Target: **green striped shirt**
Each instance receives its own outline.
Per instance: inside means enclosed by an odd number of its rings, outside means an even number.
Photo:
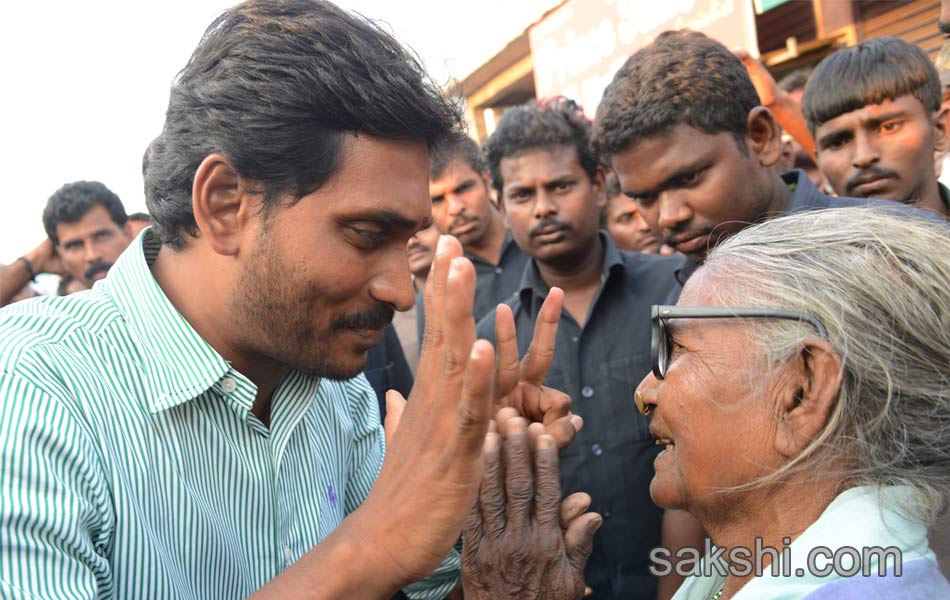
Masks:
[[[251,594],[326,537],[366,497],[380,469],[384,452],[384,437],[375,396],[363,375],[345,382],[326,381],[291,370],[274,393],[270,429],[251,413],[256,386],[227,363],[179,314],[152,277],[149,266],[158,254],[159,242],[147,229],[118,260],[107,278],[92,290],[63,298],[46,298],[14,304],[0,312],[0,598],[239,598]],[[444,597],[458,580],[458,556],[454,552],[430,578],[407,589],[412,598]]]

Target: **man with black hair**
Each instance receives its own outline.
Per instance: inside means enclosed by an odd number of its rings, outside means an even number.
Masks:
[[[941,87],[939,75],[925,52],[917,46],[894,37],[883,37],[865,41],[855,46],[840,49],[826,58],[817,66],[806,87],[803,109],[810,129],[816,141],[818,166],[836,194],[894,200],[950,217],[950,191],[938,184],[934,169],[934,153],[947,149],[950,132],[950,111],[941,107]]]
[[[660,253],[662,248],[665,255],[670,253],[668,248],[663,249],[660,239],[652,230],[640,214],[635,201],[622,193],[619,181],[615,173],[611,170],[606,176],[605,184],[606,188],[606,204],[602,213],[602,225],[619,249],[632,252],[655,253]]]
[[[125,209],[117,195],[98,181],[80,181],[64,185],[49,198],[42,217],[47,239],[34,249],[0,272],[0,307],[9,302],[8,293],[20,289],[39,273],[51,273],[70,277],[84,287],[91,287],[93,283],[104,278],[115,261],[128,245],[131,239]]]
[[[720,43],[692,30],[666,32],[627,59],[606,90],[596,115],[595,132],[598,144],[618,175],[624,194],[636,200],[643,216],[665,243],[699,263],[720,239],[764,219],[805,210],[868,204],[869,200],[824,196],[801,170],[780,174],[773,168],[782,153],[781,132],[770,110],[763,107],[742,61]]]
[[[681,510],[665,515],[650,499],[649,486],[653,475],[652,462],[659,450],[648,431],[649,419],[632,408],[632,392],[649,370],[650,308],[679,293],[672,272],[684,264],[684,257],[664,257],[621,251],[599,228],[600,212],[605,203],[603,167],[591,142],[591,127],[574,101],[562,99],[542,105],[533,104],[509,109],[485,145],[485,155],[504,219],[518,245],[530,256],[515,297],[479,322],[478,336],[491,340],[505,339],[515,326],[519,356],[528,352],[535,324],[553,287],[563,289],[564,299],[559,319],[552,368],[544,383],[571,395],[574,410],[586,423],[573,443],[562,451],[560,469],[563,493],[586,491],[593,497],[592,509],[605,517],[584,575],[596,598],[655,600],[658,580],[649,571],[649,553],[655,546],[680,547],[685,543],[702,544],[702,533]],[[661,529],[678,533],[679,541],[661,535]],[[674,590],[678,581],[666,583]]]
[[[429,191],[432,204],[432,214],[435,224],[442,233],[456,237],[462,245],[465,255],[475,266],[477,281],[474,317],[478,320],[493,310],[496,305],[509,299],[520,281],[520,275],[529,258],[515,243],[490,195],[488,174],[485,169],[477,142],[466,136],[456,136],[448,143],[434,150],[430,158],[430,174]],[[421,294],[416,301],[421,309]]]
[[[85,294],[14,304],[0,314],[0,590],[15,598],[384,598],[404,587],[413,598],[443,598],[458,582],[458,556],[450,551],[476,498],[483,465],[499,455],[485,442],[495,402],[543,424],[532,453],[522,418],[503,433],[505,446],[556,464],[555,444],[566,444],[581,425],[564,395],[514,377],[505,396],[497,397],[494,349],[476,338],[471,308],[476,274],[453,237],[441,237],[425,297],[430,316],[419,374],[409,402],[391,390],[385,431],[363,370],[368,349],[378,343],[395,310],[411,307],[414,296],[406,259],[407,239],[430,222],[428,151],[459,126],[460,115],[409,53],[375,23],[320,0],[250,0],[218,15],[172,86],[163,132],[149,147],[145,196],[153,222],[118,259],[107,278]],[[510,524],[527,535],[545,526],[564,543],[573,562],[560,570],[575,586],[598,518],[576,502],[566,514],[569,536],[561,529],[550,470],[530,471],[523,461],[511,469],[542,480],[546,520]],[[491,591],[494,573],[486,567],[478,584]],[[534,511],[534,493],[529,493],[517,508]],[[539,362],[532,377],[547,371]]]
[[[134,237],[143,229],[150,226],[152,221],[150,214],[143,212],[136,212],[128,216],[128,222],[130,230],[130,234]]]

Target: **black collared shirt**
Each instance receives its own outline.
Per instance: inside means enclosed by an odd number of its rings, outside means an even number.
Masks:
[[[473,315],[477,322],[487,314],[493,312],[497,305],[510,300],[519,288],[525,266],[530,259],[513,240],[511,233],[507,232],[503,243],[498,265],[494,264],[477,255],[466,252],[464,256],[472,262],[476,273],[476,288]],[[423,293],[416,294],[417,320],[417,329],[421,346],[422,335],[424,328],[424,316]]]
[[[650,305],[663,303],[679,292],[672,273],[686,260],[682,256],[664,257],[619,251],[606,234],[600,234],[605,247],[600,285],[582,329],[568,312],[562,312],[558,328],[554,359],[544,384],[570,394],[574,412],[584,418],[584,427],[559,457],[563,495],[583,491],[592,495],[592,509],[604,516],[604,523],[594,539],[594,548],[585,573],[585,582],[594,589],[594,598],[655,599],[657,581],[648,571],[650,550],[660,544],[661,510],[653,503],[648,490],[654,472],[652,463],[658,451],[648,431],[649,419],[638,413],[633,400],[633,391],[650,369]],[[533,261],[526,265],[518,294],[508,302],[514,313],[519,351],[523,357],[532,338],[536,318],[549,289]],[[478,324],[478,337],[494,341],[494,313],[490,313]]]

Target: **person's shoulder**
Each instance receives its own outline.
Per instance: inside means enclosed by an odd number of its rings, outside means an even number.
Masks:
[[[7,370],[26,354],[40,353],[52,347],[64,348],[73,345],[79,349],[87,347],[93,338],[101,336],[103,332],[114,325],[121,317],[111,301],[97,290],[90,290],[64,297],[41,297],[14,303],[0,310],[0,370]]]
[[[676,254],[665,256],[657,254],[649,254],[625,251],[619,251],[625,267],[628,273],[635,278],[641,278],[645,277],[654,278],[660,281],[667,281],[672,285],[676,283],[675,272],[689,265],[689,259],[685,256]]]

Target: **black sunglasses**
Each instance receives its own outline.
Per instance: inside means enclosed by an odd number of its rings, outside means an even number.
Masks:
[[[769,308],[729,307],[708,307],[653,305],[651,314],[652,330],[651,354],[653,375],[658,379],[663,379],[669,367],[672,345],[668,327],[666,323],[666,319],[695,318],[768,318],[794,320],[812,325],[823,339],[828,339],[827,329],[819,319],[812,315],[805,313]]]

